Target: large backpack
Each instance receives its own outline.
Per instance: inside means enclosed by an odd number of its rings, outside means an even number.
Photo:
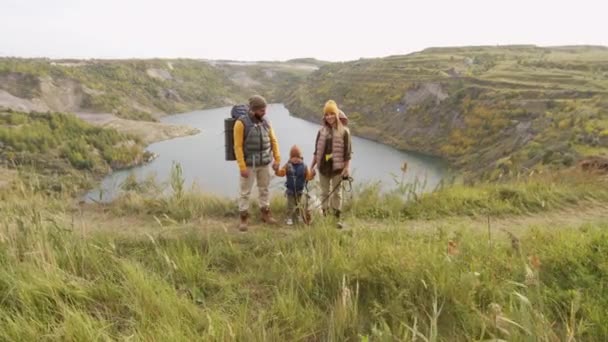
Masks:
[[[234,105],[231,110],[230,117],[224,120],[225,130],[225,161],[236,161],[236,156],[234,150],[234,126],[237,121],[245,116],[249,115],[249,106],[242,104],[240,105]],[[268,122],[264,117],[263,121],[266,128],[270,127]],[[248,131],[246,127],[245,138],[248,134]]]
[[[231,112],[231,117],[236,120],[242,116],[243,115],[247,115],[249,111],[249,107],[248,106],[243,104],[244,105],[236,105],[232,107]]]
[[[230,117],[224,120],[225,136],[225,161],[236,161],[236,156],[234,150],[234,125],[239,118],[244,115],[248,115],[249,107],[246,105],[236,105],[231,108]]]

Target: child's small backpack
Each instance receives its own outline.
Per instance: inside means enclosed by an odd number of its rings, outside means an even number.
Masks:
[[[286,180],[285,184],[287,191],[288,195],[300,194],[304,191],[306,184],[306,170],[307,166],[303,163],[293,164],[295,163],[288,162],[287,165]]]

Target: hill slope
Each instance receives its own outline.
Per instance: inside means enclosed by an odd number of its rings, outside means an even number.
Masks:
[[[72,194],[89,187],[102,176],[114,169],[128,168],[149,161],[154,155],[144,150],[144,143],[138,136],[122,133],[110,128],[95,127],[71,115],[60,113],[33,113],[5,112],[0,110],[0,188],[11,185],[16,173],[24,171],[21,176],[30,177],[27,183],[37,190],[63,192]]]
[[[608,149],[608,49],[603,47],[566,47],[544,48],[532,46],[435,48],[407,55],[324,65],[291,93],[286,101],[286,106],[295,115],[318,121],[323,103],[330,98],[336,99],[352,119],[352,129],[355,133],[402,149],[419,151],[448,158],[459,168],[477,175],[482,174],[495,177],[535,168],[560,167],[571,165],[584,156],[605,154]]]
[[[0,298],[0,340],[124,340],[346,340],[500,341],[505,340],[608,340],[608,301],[607,226],[608,177],[577,171],[535,175],[507,182],[446,186],[433,193],[419,194],[406,183],[383,195],[373,186],[355,190],[345,201],[347,229],[337,230],[331,217],[316,217],[313,226],[296,228],[264,227],[255,224],[248,234],[237,233],[235,201],[185,189],[180,166],[173,169],[170,194],[152,181],[126,182],[125,194],[111,204],[86,204],[73,200],[79,178],[136,162],[144,157],[143,142],[137,137],[86,124],[70,115],[0,111]],[[510,151],[512,160],[534,161],[532,142],[540,152],[563,142],[566,150],[542,154],[545,165],[564,164],[564,154],[602,151],[605,123],[604,77],[587,83],[588,70],[580,71],[585,82],[560,85],[563,81],[531,86],[511,72],[508,79],[495,79],[475,61],[461,71],[455,56],[453,68],[429,78],[435,69],[397,72],[380,73],[392,59],[397,69],[416,55],[324,66],[290,96],[296,113],[317,120],[319,108],[328,95],[338,98],[353,118],[353,129],[386,142],[480,163],[493,158],[487,151]],[[34,73],[21,72],[16,81],[2,83],[16,98],[42,100],[45,90]],[[130,84],[127,78],[106,89],[129,111],[127,86],[134,86],[132,98],[154,104],[148,82]],[[275,195],[271,206],[278,218],[286,215],[286,198]],[[440,55],[461,53],[450,49],[424,52],[424,59],[441,60]],[[1,166],[31,167],[33,174],[8,172]],[[145,74],[163,78],[168,75],[159,69]],[[53,75],[52,82],[78,82]],[[357,63],[364,68],[358,76],[351,70]],[[510,145],[512,129],[521,139]],[[556,50],[556,55],[569,55],[569,48]],[[69,94],[44,100],[72,98]],[[360,83],[345,83],[359,77]],[[473,166],[459,162],[467,170]]]
[[[151,120],[161,114],[178,112],[192,109],[222,106],[246,98],[246,90],[229,80],[221,71],[205,62],[190,60],[133,60],[113,61],[107,60],[75,61],[26,60],[22,59],[0,59],[0,105],[19,110],[114,113],[121,117]]]
[[[137,120],[155,120],[159,115],[244,102],[252,93],[261,93],[274,102],[283,102],[294,115],[318,121],[323,103],[330,98],[335,98],[350,116],[353,133],[400,148],[446,157],[459,169],[473,176],[484,175],[492,179],[525,171],[568,167],[584,157],[608,154],[608,48],[588,46],[542,48],[533,46],[433,48],[409,55],[335,63],[304,59],[281,62],[257,62],[182,60],[145,60],[99,61],[23,59],[0,58],[0,106],[21,110],[106,113]]]
[[[223,61],[184,60],[60,60],[0,58],[0,107],[23,111],[45,111],[111,113],[123,118],[146,120],[153,120],[163,114],[242,103],[253,93],[262,93],[271,100],[280,101],[289,85],[300,81],[311,72],[317,69],[316,61],[273,62],[247,63]]]
[[[145,197],[146,187],[134,186],[118,201],[105,205],[77,204],[60,194],[49,196],[16,181],[15,191],[0,191],[0,265],[0,310],[0,340],[79,340],[106,339],[172,340],[323,341],[346,340],[433,341],[566,340],[605,341],[608,337],[607,241],[606,237],[608,192],[605,179],[585,174],[561,175],[554,180],[545,177],[509,184],[447,188],[395,206],[395,194],[380,198],[368,189],[347,200],[346,229],[337,231],[331,218],[316,217],[312,227],[265,227],[256,223],[246,235],[236,230],[235,202],[183,188],[183,180],[172,179],[173,195]],[[277,195],[272,202],[278,216],[286,215],[285,198]],[[387,209],[394,209],[393,215],[381,217]]]

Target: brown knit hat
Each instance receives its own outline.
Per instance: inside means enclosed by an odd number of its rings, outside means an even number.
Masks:
[[[290,150],[290,158],[303,158],[302,152],[300,148],[296,145],[293,145]]]
[[[261,96],[259,95],[255,95],[250,98],[249,99],[249,106],[251,111],[253,111],[264,108],[268,105],[267,104],[266,100]]]

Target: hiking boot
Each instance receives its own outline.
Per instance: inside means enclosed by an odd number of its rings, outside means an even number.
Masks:
[[[334,213],[335,216],[337,221],[336,225],[338,229],[341,229],[345,227],[344,223],[340,220],[341,212],[340,210],[335,210]]]
[[[305,225],[310,225],[312,222],[312,212],[310,210],[306,210],[304,217],[304,221],[303,219]]]
[[[240,214],[240,222],[238,227],[239,231],[244,232],[246,232],[248,229],[248,221],[249,215],[247,211],[241,211]]]
[[[267,224],[277,224],[277,221],[272,217],[271,212],[269,207],[265,207],[261,209],[261,221]]]

